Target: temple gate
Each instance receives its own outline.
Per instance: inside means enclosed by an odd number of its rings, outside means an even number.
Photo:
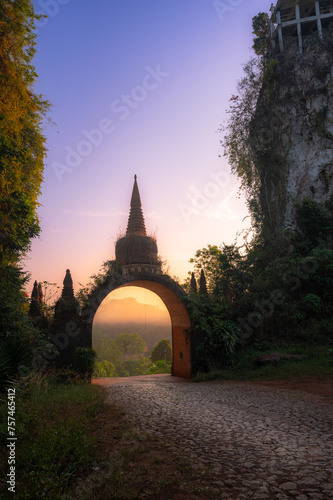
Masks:
[[[66,274],[63,293],[56,306],[56,311],[61,313],[55,316],[55,324],[59,341],[57,346],[64,365],[66,365],[76,347],[92,347],[92,329],[95,313],[106,296],[111,292],[121,287],[134,286],[144,288],[153,292],[160,297],[170,314],[172,330],[172,342],[173,352],[172,375],[183,377],[192,377],[192,355],[189,329],[191,324],[187,309],[181,299],[187,294],[180,285],[170,277],[162,272],[161,261],[158,256],[157,244],[155,239],[147,235],[137,180],[135,175],[126,235],[118,240],[115,247],[116,259],[109,263],[110,267],[103,282],[93,289],[89,296],[79,318],[76,313],[74,322],[65,314],[67,323],[60,320],[64,309],[68,308],[71,302],[70,312],[77,311],[69,269]],[[60,341],[59,332],[66,338],[63,347],[59,346]],[[68,323],[72,323],[70,329]]]

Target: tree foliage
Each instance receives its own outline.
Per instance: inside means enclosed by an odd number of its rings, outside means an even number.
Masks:
[[[214,295],[204,296],[201,294],[191,294],[183,298],[183,300],[189,312],[192,324],[191,331],[191,341],[196,347],[196,359],[194,368],[194,372],[221,369],[232,364],[235,349],[239,331],[238,327],[232,320],[227,308],[226,304],[221,301],[219,297]]]
[[[6,374],[11,377],[20,375],[20,364],[24,348],[34,353],[34,363],[38,361],[38,356],[47,342],[28,316],[29,304],[24,288],[28,279],[27,275],[19,266],[20,259],[29,248],[31,239],[40,233],[37,214],[38,199],[43,178],[43,163],[45,152],[45,138],[42,132],[43,121],[49,105],[42,96],[34,93],[34,86],[37,76],[32,60],[35,53],[35,40],[34,21],[40,17],[35,15],[31,0],[1,0],[0,5],[0,340],[6,348],[6,356],[8,369]],[[23,348],[17,349],[18,338]],[[13,375],[13,369],[16,365],[17,373]]]
[[[113,377],[115,370],[115,365],[107,360],[102,360],[104,361],[96,361],[95,364],[94,371],[93,375],[96,377]]]
[[[233,96],[230,100],[230,106],[228,111],[229,117],[227,125],[220,129],[226,134],[222,143],[225,152],[224,154],[228,159],[232,172],[238,176],[241,182],[241,189],[243,189],[246,195],[249,208],[252,214],[256,212],[255,210],[260,203],[260,175],[256,167],[251,134],[251,125],[255,116],[257,102],[262,85],[264,65],[261,58],[257,57],[251,59],[244,67],[244,77],[237,83],[237,90],[238,94]],[[259,219],[256,224],[258,230],[261,221]]]
[[[191,258],[189,262],[194,265],[195,276],[198,282],[201,270],[204,271],[207,283],[207,288],[209,292],[213,292],[215,287],[216,283],[220,276],[220,269],[218,264],[221,253],[221,249],[215,245],[208,245],[207,248],[204,248],[197,251],[194,258]]]
[[[22,339],[14,338],[6,338],[2,343],[0,353],[0,394],[4,392],[7,387],[11,385],[16,378],[21,374],[23,370],[29,372],[32,366],[32,353],[27,344]]]
[[[1,235],[0,246],[2,260],[14,264],[21,254],[28,249],[31,238],[40,233],[36,211],[37,202],[43,177],[43,161],[45,153],[45,138],[42,132],[43,119],[48,108],[48,104],[41,96],[34,93],[33,86],[37,77],[32,61],[35,51],[35,42],[34,21],[39,17],[35,15],[31,0],[3,0],[0,5],[0,194],[0,206],[1,210],[0,231]]]
[[[92,374],[93,374],[95,361],[97,357],[97,353],[93,349],[85,347],[77,347],[74,352],[73,362],[73,366],[76,371],[83,377],[91,378]]]
[[[101,374],[97,376],[109,376],[120,377],[136,375],[138,374],[145,363],[143,357],[143,353],[145,349],[145,341],[136,333],[134,334],[130,333],[124,332],[119,334],[112,339],[106,336],[98,340],[94,346],[98,356],[97,364],[95,364],[95,372]],[[110,365],[114,367],[112,375],[102,375],[104,369],[108,373],[107,367],[111,368]],[[108,365],[102,365],[105,361]]]
[[[303,237],[312,243],[312,244],[316,242],[321,238],[326,238],[332,234],[333,230],[333,222],[328,210],[326,209],[329,207],[333,197],[326,204],[326,206],[322,206],[311,199],[304,199],[302,203],[298,205],[297,209],[298,227]]]
[[[265,56],[268,48],[270,31],[269,22],[269,16],[266,12],[261,12],[252,19],[252,23],[253,33],[255,36],[252,47],[258,56]]]
[[[171,363],[172,359],[172,347],[169,340],[163,339],[156,344],[156,345],[153,349],[150,357],[153,363],[157,362],[158,361],[165,361],[165,358],[168,364]]]
[[[281,343],[314,343],[333,344],[333,243],[332,239],[333,219],[332,199],[321,205],[309,199],[304,199],[297,209],[297,228],[288,238],[267,242],[255,242],[244,256],[236,246],[221,246],[215,264],[216,268],[212,274],[214,281],[210,297],[204,298],[197,294],[191,294],[186,300],[194,326],[194,339],[198,338],[199,359],[206,360],[207,366],[226,364],[226,360],[232,361],[233,351],[238,345],[234,343],[235,333],[239,348],[256,340]],[[201,266],[206,265],[202,256],[207,254],[207,248],[197,253]],[[208,258],[209,265],[212,259]]]
[[[223,244],[219,247],[215,245],[209,245],[205,248],[198,250],[195,255],[190,261],[194,266],[198,278],[201,269],[204,270],[208,285],[208,291],[226,305],[234,303],[243,295],[250,280],[250,271],[246,256],[236,244],[228,245]]]
[[[114,339],[107,337],[100,339],[94,346],[99,358],[95,364],[95,376],[104,377],[123,377],[161,373],[171,373],[172,352],[172,348],[169,340],[163,340],[158,343],[153,350],[152,357],[148,358],[143,355],[143,351],[145,344],[142,338],[137,334],[129,334],[125,332],[117,335]],[[165,348],[167,351],[167,363],[165,367]],[[129,340],[132,344],[130,347]]]
[[[145,342],[139,334],[135,333],[129,333],[126,332],[118,334],[114,339],[114,342],[121,352],[123,357],[123,360],[132,359],[141,355],[142,355],[145,349]]]
[[[114,340],[106,336],[98,340],[94,346],[98,356],[98,360],[103,361],[105,360],[117,367],[121,365],[123,357],[122,358],[122,353],[119,347]]]

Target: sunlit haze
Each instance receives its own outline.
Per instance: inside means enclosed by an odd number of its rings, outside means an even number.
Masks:
[[[106,336],[113,338],[119,333],[126,331],[129,333],[138,333],[145,341],[150,351],[158,341],[162,339],[167,339],[171,340],[172,335],[171,330],[171,323],[170,316],[162,300],[154,293],[148,290],[142,288],[130,286],[118,289],[110,293],[101,304],[95,315],[93,325],[93,342]]]
[[[49,17],[39,22],[35,63],[39,78],[36,90],[45,95],[52,105],[49,116],[53,123],[45,126],[48,152],[39,210],[42,233],[33,243],[24,265],[31,275],[30,290],[33,280],[55,282],[61,286],[67,267],[71,270],[75,292],[98,272],[103,262],[113,258],[116,238],[126,230],[134,173],[137,177],[148,234],[156,234],[160,256],[169,262],[170,274],[183,280],[192,269],[189,260],[197,250],[209,244],[233,243],[238,232],[249,225],[244,199],[238,196],[238,181],[231,173],[220,144],[223,134],[216,132],[225,119],[230,97],[236,92],[236,83],[242,76],[242,66],[252,55],[252,17],[261,11],[268,11],[271,2],[267,0],[213,2],[209,0],[140,0],[95,0],[41,1],[34,2],[36,13],[49,12]]]

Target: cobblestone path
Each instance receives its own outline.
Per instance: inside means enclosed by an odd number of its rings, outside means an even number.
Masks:
[[[197,384],[189,382],[180,384],[173,383],[139,382],[132,385],[116,385],[109,387],[109,400],[120,403],[135,420],[137,426],[148,432],[168,440],[171,448],[186,454],[194,466],[200,469],[203,475],[209,471],[210,484],[219,490],[218,499],[277,499],[294,498],[298,500],[333,498],[333,404],[321,397],[301,392],[275,389],[249,384],[216,382]]]

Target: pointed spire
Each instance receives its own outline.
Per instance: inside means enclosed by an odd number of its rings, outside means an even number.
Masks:
[[[38,284],[37,279],[34,283],[33,289],[31,294],[31,298],[29,310],[29,315],[34,318],[37,318],[42,316],[42,312],[41,307],[43,296],[42,292],[41,292],[41,284]]]
[[[192,272],[190,284],[190,288],[193,292],[197,293],[197,284],[196,279],[194,273],[195,272]]]
[[[38,300],[39,302],[43,302],[43,297],[44,297],[42,289],[42,285],[40,282],[38,285]]]
[[[62,298],[66,298],[66,299],[70,298],[74,298],[73,280],[72,279],[69,269],[66,270],[66,275],[63,281],[63,283]]]
[[[36,299],[34,300],[38,301],[39,295],[38,283],[37,280],[35,280],[32,293],[31,295],[31,299]]]
[[[208,296],[208,293],[206,279],[203,268],[201,271],[200,280],[200,282],[199,293]]]
[[[132,193],[131,204],[130,212],[128,222],[126,236],[133,234],[145,236],[147,235],[146,232],[145,223],[144,219],[139,191],[137,183],[137,177],[135,174],[134,179],[134,184]]]

